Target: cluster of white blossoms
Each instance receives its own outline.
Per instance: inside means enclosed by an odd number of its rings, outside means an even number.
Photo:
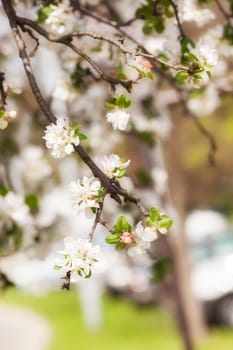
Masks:
[[[9,123],[9,122],[13,121],[16,117],[16,112],[15,110],[7,111],[0,110],[0,129],[6,129]]]
[[[73,202],[74,207],[78,213],[82,211],[88,216],[91,212],[95,213],[96,209],[99,208],[99,201],[101,198],[103,194],[103,192],[100,181],[94,177],[90,178],[86,176],[84,176],[82,180],[72,181],[70,184],[70,188],[71,198]]]
[[[132,227],[124,216],[120,216],[117,221],[110,233],[105,239],[106,243],[111,244],[115,244],[116,250],[126,250],[127,254],[130,256],[140,255],[145,253],[151,246],[151,243],[157,239],[159,234],[167,234],[168,230],[172,226],[172,221],[166,214],[162,213],[156,208],[151,208],[147,217],[146,222],[139,221],[134,228]]]
[[[69,4],[69,1],[65,0],[55,5],[52,4],[49,6],[51,11],[46,19],[45,18],[44,24],[45,28],[50,32],[55,35],[64,35],[69,33],[73,31],[76,20],[73,15],[72,13],[72,9]]]
[[[45,134],[43,138],[46,142],[47,148],[52,149],[51,155],[57,158],[62,158],[66,155],[68,155],[75,151],[73,147],[79,145],[80,141],[79,137],[76,133],[75,129],[71,126],[67,120],[63,118],[57,118],[56,124],[52,124],[46,127]]]
[[[198,4],[197,0],[181,0],[178,2],[179,14],[181,22],[192,21],[194,21],[199,27],[203,26],[211,20],[215,20],[215,15],[213,11],[212,11],[208,8],[204,8],[199,5]]]
[[[126,130],[129,122],[130,116],[130,114],[123,108],[115,108],[114,110],[108,113],[107,113],[106,117],[108,122],[110,122],[112,125],[114,130],[120,129],[118,130],[122,131]]]
[[[105,156],[96,158],[95,160],[98,167],[102,170],[105,175],[111,178],[113,177],[118,178],[119,178],[125,175],[125,171],[126,167],[130,164],[130,160],[126,161],[122,160],[119,156],[115,154],[111,154],[110,156]]]
[[[11,229],[14,224],[15,224],[22,228],[27,225],[31,225],[32,223],[32,218],[29,212],[29,209],[25,203],[23,197],[14,193],[15,192],[9,192],[4,196],[0,196],[0,231],[7,230]]]
[[[209,76],[207,73],[211,71],[213,67],[215,67],[218,61],[218,55],[217,50],[213,47],[205,43],[204,43],[199,42],[197,45],[193,51],[193,52],[198,58],[201,65],[204,70],[201,73],[202,79],[204,83],[208,82],[209,78]]]
[[[70,272],[70,282],[77,282],[81,278],[87,278],[91,277],[92,273],[98,271],[100,266],[99,257],[99,246],[92,246],[92,243],[87,240],[80,239],[76,240],[71,237],[66,237],[64,240],[64,250],[56,252],[63,256],[57,260],[54,268],[60,270],[60,269],[66,272]]]

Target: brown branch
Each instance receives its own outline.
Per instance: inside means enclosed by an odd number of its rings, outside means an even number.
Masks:
[[[8,0],[2,0],[3,7],[8,18],[10,26],[12,30],[15,41],[18,47],[20,57],[22,61],[30,86],[39,106],[47,118],[50,122],[55,123],[56,121],[56,116],[52,112],[45,101],[41,93],[38,85],[32,70],[30,59],[27,53],[26,46],[24,40],[18,27],[17,18],[15,11],[11,4]],[[136,197],[132,196],[124,189],[120,186],[119,182],[106,176],[91,158],[82,146],[78,144],[75,149],[79,156],[90,169],[92,171],[93,175],[99,178],[105,189],[110,195],[114,200],[120,204],[122,203],[120,196],[122,196],[125,201],[131,202],[137,205],[141,210],[140,200]]]
[[[71,275],[71,271],[68,271],[65,276],[61,278],[63,281],[64,279],[64,281],[61,288],[62,290],[67,289],[65,290],[70,290],[70,286],[71,280],[70,282]]]
[[[7,100],[7,95],[4,88],[4,84],[5,76],[4,72],[1,72],[0,70],[0,96],[1,100],[0,107],[1,110],[5,110],[5,106],[7,103],[6,98]]]
[[[230,27],[231,26],[232,26],[231,20],[232,16],[232,14],[229,14],[222,5],[220,1],[219,0],[215,0],[215,2],[220,12],[222,13],[223,17],[225,17],[226,21]]]
[[[95,61],[82,50],[73,44],[72,43],[73,38],[72,34],[60,37],[55,37],[57,36],[52,35],[41,27],[38,24],[31,20],[26,18],[16,16],[16,23],[21,26],[25,27],[25,25],[29,26],[33,29],[38,33],[49,41],[54,43],[58,43],[66,46],[73,50],[76,53],[81,57],[86,60],[99,75],[102,79],[106,81],[113,87],[116,85],[120,84],[121,85],[129,91],[131,90],[132,84],[137,82],[130,80],[121,80],[113,77],[105,73],[98,65]]]
[[[127,81],[114,78],[110,76],[103,72],[97,64],[88,55],[78,48],[71,43],[72,39],[76,37],[81,37],[85,36],[90,37],[97,40],[105,41],[120,49],[123,54],[128,54],[133,57],[138,56],[144,57],[149,59],[157,63],[166,67],[177,71],[182,70],[188,70],[188,68],[184,66],[171,64],[162,60],[155,56],[149,53],[144,52],[140,52],[137,50],[131,50],[127,48],[122,44],[120,40],[115,40],[106,36],[97,33],[76,31],[70,34],[60,37],[56,37],[50,34],[36,23],[29,19],[22,17],[17,16],[17,23],[21,26],[29,26],[41,35],[51,42],[59,43],[67,46],[88,62],[98,73],[103,80],[107,81],[111,84],[115,85],[120,84],[128,90],[129,90],[132,85],[136,81],[129,80]]]

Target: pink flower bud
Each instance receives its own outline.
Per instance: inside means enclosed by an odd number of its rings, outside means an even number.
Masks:
[[[121,243],[130,244],[133,242],[133,234],[129,232],[123,232],[120,237],[120,241]]]

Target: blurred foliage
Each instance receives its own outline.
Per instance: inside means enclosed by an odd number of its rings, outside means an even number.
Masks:
[[[161,257],[163,258],[160,258],[156,261],[154,263],[152,267],[152,269],[151,282],[156,283],[161,282],[171,270],[172,266],[172,263],[170,259],[166,257]]]

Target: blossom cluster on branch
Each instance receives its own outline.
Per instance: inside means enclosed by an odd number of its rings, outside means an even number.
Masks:
[[[84,212],[93,222],[88,236],[85,240],[77,235],[77,240],[70,237],[64,238],[65,249],[58,253],[63,256],[54,267],[65,271],[67,280],[75,281],[79,278],[89,278],[100,261],[98,254],[99,248],[92,243],[97,226],[102,225],[110,232],[105,239],[107,243],[115,245],[116,250],[125,250],[129,256],[145,254],[159,236],[167,233],[172,223],[171,219],[153,205],[143,205],[142,200],[131,190],[124,186],[124,181],[130,180],[125,169],[134,162],[115,154],[127,137],[134,137],[152,150],[156,148],[156,140],[160,141],[168,136],[172,128],[171,105],[179,103],[209,144],[209,159],[214,162],[216,143],[214,137],[205,127],[199,117],[210,114],[219,105],[221,93],[232,91],[231,59],[233,55],[233,8],[232,1],[221,2],[217,0],[146,0],[131,2],[126,0],[120,7],[118,2],[91,0],[74,1],[64,0],[33,1],[25,0],[11,1],[1,0],[1,14],[8,20],[28,82],[42,114],[47,118],[48,125],[41,118],[44,131],[42,138],[50,154],[61,164],[76,154],[90,169],[91,175],[80,167],[78,171],[80,178],[71,180],[68,186],[73,209],[77,215]],[[36,191],[45,193],[48,187],[45,183],[51,175],[54,164],[49,167],[50,155],[43,156],[34,149],[31,153],[41,167],[41,171],[30,164],[30,159],[18,151],[18,157],[25,163],[19,167],[22,174],[21,192],[28,188],[33,189],[33,193],[25,193],[25,203],[21,203],[21,210],[26,213],[25,204],[36,218],[34,230],[47,229],[53,224],[45,225],[39,214],[40,208]],[[20,105],[16,91],[20,91],[22,99],[28,105],[24,78],[21,82],[22,88],[8,82],[9,76],[0,71],[0,133],[10,132],[19,121],[15,114],[20,115]],[[5,231],[15,228],[23,229],[14,214],[15,210],[7,216],[3,208],[13,195],[14,185],[7,180],[1,181],[0,213]],[[113,221],[104,220],[105,204],[109,197],[119,205],[134,205],[137,211],[131,225],[124,215],[120,215]],[[12,54],[11,45],[3,51],[3,67],[7,68],[6,62]],[[54,52],[49,64],[44,58],[38,65],[41,49],[49,55]],[[58,79],[51,82],[52,68],[59,70]],[[32,105],[34,119],[39,115],[37,109]],[[150,182],[151,174],[140,173]],[[46,74],[41,78],[39,70],[42,66]],[[9,33],[3,37],[5,46]],[[25,146],[21,139],[19,143],[21,149]],[[22,127],[19,139],[24,137]],[[31,171],[26,171],[26,162]],[[17,159],[13,163],[17,169]],[[40,239],[35,233],[35,241]],[[21,108],[26,110],[23,101]]]

